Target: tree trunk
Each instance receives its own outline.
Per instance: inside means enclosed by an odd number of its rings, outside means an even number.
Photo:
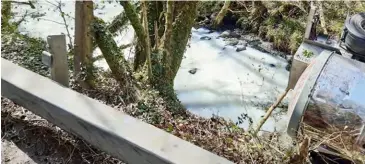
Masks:
[[[143,26],[146,37],[146,46],[145,50],[147,63],[146,62],[147,66],[148,77],[151,83],[153,80],[152,67],[150,55],[151,55],[151,49],[150,40],[148,36],[149,36],[149,32],[147,16],[147,3],[146,1],[142,1],[142,18]]]
[[[220,11],[216,17],[214,21],[214,26],[217,27],[220,25],[224,17],[227,13],[231,2],[230,0],[226,0],[223,6]]]
[[[170,79],[172,83],[176,75],[178,70],[180,67],[189,37],[190,37],[192,26],[194,25],[196,16],[197,16],[197,7],[198,1],[179,1],[173,3],[181,4],[178,9],[175,5],[175,8],[179,13],[175,18],[173,25],[171,43],[171,47],[172,61],[171,65],[172,73]]]
[[[9,21],[11,18],[11,8],[12,6],[10,1],[1,1],[1,26],[2,30],[4,28],[8,28],[9,22]]]
[[[163,15],[164,7],[164,2],[162,1],[149,1],[148,4],[148,22],[150,23],[148,23],[150,38],[151,47],[153,47],[158,48],[156,40],[156,38],[158,42],[159,38],[161,38],[164,32],[164,19]],[[155,23],[157,27],[157,31],[155,28]]]
[[[134,102],[138,100],[138,96],[139,94],[138,90],[134,84],[133,79],[131,75],[131,71],[128,66],[127,62],[123,56],[122,52],[119,50],[117,45],[113,38],[112,34],[106,28],[101,21],[96,19],[93,25],[93,29],[95,40],[111,70],[114,77],[118,82],[124,93],[127,96],[126,101],[129,102]]]
[[[150,56],[151,48],[152,47],[148,46],[148,41],[149,37],[146,33],[144,29],[136,11],[133,5],[128,1],[120,1],[120,3],[123,7],[127,16],[130,21],[130,22],[134,29],[138,39],[138,43],[139,47],[136,51],[139,49],[141,50],[140,53],[136,53],[135,55],[134,66],[134,70],[137,70],[143,66],[144,66],[145,62],[146,62],[147,56]]]
[[[327,31],[325,19],[322,2],[318,2],[319,10],[320,15],[319,13],[320,22],[321,26],[325,35],[328,35],[328,31]]]
[[[170,84],[171,82],[172,84],[173,79],[170,79],[173,77],[172,72],[172,65],[171,67],[173,57],[171,44],[172,37],[173,23],[173,16],[174,2],[170,0],[168,1],[167,2],[167,6],[165,22],[165,31],[162,40],[162,47],[161,49],[163,54],[163,58],[162,62],[164,70],[164,80],[168,80]]]
[[[118,31],[121,30],[126,27],[126,26],[128,22],[128,18],[124,12],[124,11],[122,12],[115,17],[109,25],[107,25],[107,28],[109,32],[113,35]],[[97,47],[97,45],[95,41],[93,41],[93,52]]]
[[[75,42],[74,71],[74,75],[79,84],[84,88],[93,88],[94,84],[93,66],[92,59],[92,38],[90,29],[93,16],[93,1],[76,1],[75,6],[76,11],[75,12]],[[84,82],[81,76],[82,72],[83,72],[86,73]]]

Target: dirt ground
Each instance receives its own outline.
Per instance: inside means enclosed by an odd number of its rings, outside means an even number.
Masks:
[[[1,163],[3,164],[7,163],[18,164],[34,164],[38,163],[36,162],[25,152],[15,144],[11,141],[9,141],[5,139],[3,139],[1,144],[2,146],[2,151],[1,158],[2,156]]]
[[[1,128],[2,146],[1,151],[2,163],[11,164],[62,164],[73,163],[77,164],[84,163],[124,163],[109,156],[90,146],[83,141],[74,136],[69,134],[29,111],[15,104],[11,101],[3,97],[1,100]]]

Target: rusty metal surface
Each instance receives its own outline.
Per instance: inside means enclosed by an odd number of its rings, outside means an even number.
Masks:
[[[295,87],[293,92],[293,96],[290,102],[288,109],[289,120],[287,128],[287,132],[290,136],[295,137],[296,137],[300,122],[304,112],[305,111],[308,104],[308,99],[313,87],[315,84],[319,76],[329,57],[333,55],[333,52],[325,50],[316,58],[312,61],[304,72],[299,79],[298,82]]]
[[[340,130],[351,131],[354,139],[347,143],[358,144],[361,148],[365,142],[364,138],[361,134],[364,126],[365,118],[365,64],[355,60],[345,58],[339,55],[333,55],[328,61],[321,73],[314,87],[306,110],[304,116],[303,121],[307,124],[315,128],[329,133],[333,133]]]

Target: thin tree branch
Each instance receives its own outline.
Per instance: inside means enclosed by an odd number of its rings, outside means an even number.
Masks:
[[[30,1],[26,2],[22,2],[14,1],[10,1],[10,3],[22,4],[29,5],[31,5],[29,6],[33,9],[35,9],[35,8],[34,4]]]
[[[280,103],[287,94],[289,90],[290,89],[286,89],[285,91],[277,100],[268,110],[263,118],[259,123],[256,129],[254,130],[253,134],[255,137],[260,130],[263,125],[267,120],[269,118],[273,111]]]
[[[56,7],[57,9],[60,13],[64,23],[62,24],[65,26],[67,34],[67,36],[69,40],[68,48],[71,49],[72,49],[73,45],[72,39],[69,29],[68,30],[69,25],[67,23],[65,16],[65,14],[62,9],[62,2],[60,1],[56,2],[59,4],[55,4],[47,0],[46,1],[46,2]],[[55,21],[49,20],[47,20],[53,22],[57,23]]]

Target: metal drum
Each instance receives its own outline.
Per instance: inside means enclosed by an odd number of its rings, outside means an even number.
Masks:
[[[308,135],[315,139],[319,140],[324,139],[323,143],[336,150],[344,149],[357,152],[364,153],[365,147],[365,132],[364,128],[365,124],[365,63],[360,62],[352,59],[346,58],[333,52],[325,50],[316,58],[311,62],[298,81],[294,89],[292,99],[289,104],[288,113],[290,118],[287,129],[287,133],[293,137],[298,137],[299,132],[303,134]]]

